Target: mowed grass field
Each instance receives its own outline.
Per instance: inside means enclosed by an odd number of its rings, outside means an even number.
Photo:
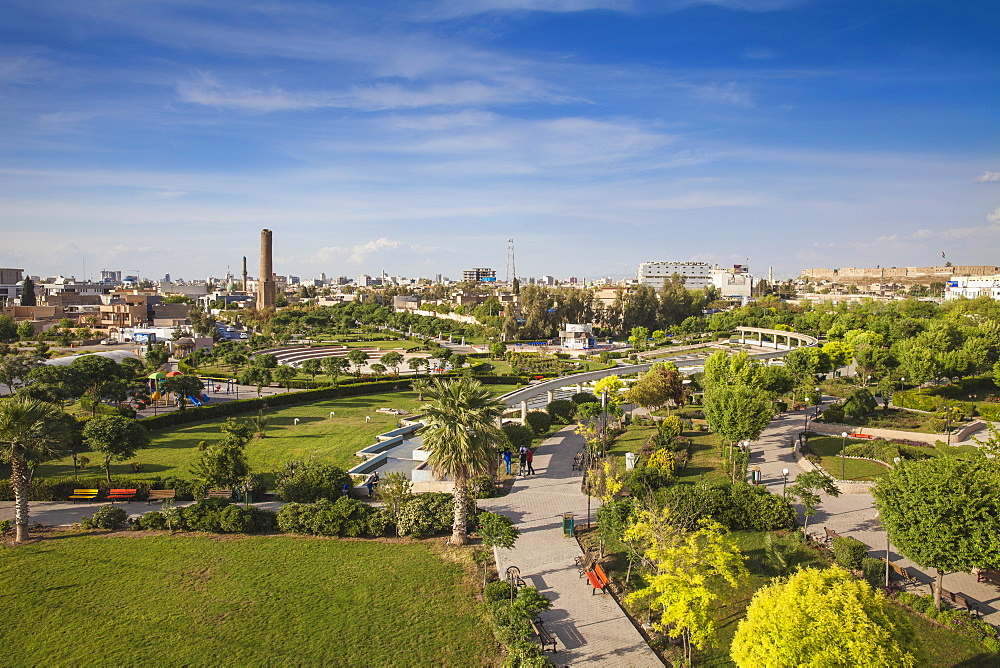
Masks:
[[[340,398],[282,407],[263,411],[271,419],[264,439],[253,439],[245,449],[252,471],[263,473],[283,469],[286,462],[307,459],[349,468],[361,461],[354,455],[357,451],[374,443],[376,435],[396,428],[399,418],[393,415],[377,412],[378,408],[394,408],[416,413],[422,403],[414,392],[392,392],[364,396]],[[139,451],[132,460],[112,464],[111,475],[144,478],[175,476],[182,478],[191,478],[190,468],[199,457],[198,445],[200,441],[212,442],[221,439],[220,427],[225,419],[220,418],[151,433],[151,447]],[[38,476],[47,478],[73,475],[72,458],[66,458],[39,466]],[[99,453],[85,452],[90,459],[90,466],[83,474],[88,477],[103,475]],[[504,385],[485,385],[495,396],[517,388]],[[142,472],[132,473],[132,461],[142,463]],[[235,417],[245,419],[257,414],[247,413]]]
[[[197,535],[79,534],[65,532],[16,548],[0,545],[0,578],[15,585],[4,589],[1,639],[11,658],[17,665],[160,666],[200,665],[403,666],[490,666],[498,663],[493,642],[472,594],[475,588],[461,565],[436,554],[437,544],[276,536],[223,538]]]

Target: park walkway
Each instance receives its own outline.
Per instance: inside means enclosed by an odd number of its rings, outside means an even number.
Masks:
[[[878,519],[872,495],[860,485],[850,485],[851,493],[842,493],[838,498],[823,494],[817,512],[810,520],[810,533],[827,527],[842,535],[858,539],[868,545],[872,557],[886,556],[886,535]],[[750,467],[757,467],[761,470],[762,482],[773,493],[782,494],[783,483],[782,468],[789,469],[788,485],[804,470],[796,463],[791,444],[805,426],[805,411],[792,411],[775,417],[759,439],[752,443]],[[1000,627],[1000,588],[986,583],[978,583],[974,575],[967,573],[950,573],[945,575],[944,586],[946,590],[963,594],[977,602],[985,620]],[[890,544],[888,551],[890,560],[901,563],[921,583],[907,589],[923,594],[931,593],[930,585],[934,580],[933,571],[923,569],[899,554]]]
[[[584,439],[573,432],[573,427],[566,427],[544,442],[534,455],[534,467],[537,475],[518,478],[508,496],[479,501],[480,507],[511,517],[522,532],[514,548],[494,550],[501,578],[508,566],[516,566],[527,583],[552,600],[552,608],[540,615],[548,631],[557,638],[559,652],[550,658],[558,665],[663,666],[610,594],[594,593],[587,580],[579,576],[574,559],[582,553],[576,541],[562,534],[562,513],[575,512],[578,525],[587,522],[587,498],[580,490],[582,473],[572,470],[573,455],[583,449]],[[591,513],[595,511],[599,501],[592,504]]]

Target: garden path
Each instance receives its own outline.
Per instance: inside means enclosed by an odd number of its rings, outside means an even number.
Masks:
[[[638,667],[663,665],[610,594],[593,594],[589,583],[579,576],[574,559],[582,554],[578,542],[562,534],[562,513],[575,512],[578,523],[586,523],[588,514],[587,498],[581,491],[581,472],[572,470],[573,455],[583,449],[585,440],[570,427],[564,428],[543,443],[534,456],[535,476],[519,477],[507,496],[479,501],[480,507],[512,517],[521,532],[514,549],[495,549],[498,570],[502,575],[508,566],[517,566],[524,580],[553,601],[552,609],[540,614],[546,629],[558,639],[558,653],[551,658],[558,665],[608,665]],[[596,511],[597,501],[590,510]]]
[[[901,563],[921,583],[907,588],[918,593],[928,594],[934,578],[932,571],[920,567],[902,556],[886,543],[886,535],[878,519],[872,495],[855,487],[855,493],[842,493],[838,498],[823,494],[816,514],[810,520],[810,525],[820,532],[825,525],[839,534],[859,539],[868,545],[872,556],[884,556],[888,550],[890,560]],[[773,493],[782,494],[783,483],[782,468],[789,469],[788,484],[794,482],[796,476],[804,471],[795,461],[791,445],[805,426],[805,411],[790,411],[774,418],[759,439],[751,444],[751,466],[760,468],[763,482]],[[944,585],[947,590],[965,595],[977,601],[985,619],[995,625],[1000,626],[1000,588],[986,583],[978,583],[974,575],[967,573],[950,573],[945,576]],[[800,523],[805,520],[800,514]]]

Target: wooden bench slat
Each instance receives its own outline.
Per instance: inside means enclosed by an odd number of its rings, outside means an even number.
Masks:
[[[74,489],[73,494],[69,497],[75,504],[77,499],[85,499],[90,500],[95,499],[100,491],[97,489]]]
[[[555,653],[557,651],[555,638],[548,631],[544,629],[543,623],[539,620],[535,620],[532,624],[538,638],[543,651],[549,651],[546,649],[550,644],[552,648],[551,651]]]
[[[176,498],[176,490],[149,490],[147,498],[147,505],[154,501],[163,501]]]

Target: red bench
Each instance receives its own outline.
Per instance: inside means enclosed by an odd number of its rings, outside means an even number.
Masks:
[[[852,438],[863,439],[875,439],[875,436],[861,433],[850,433],[848,436]]]
[[[108,495],[108,500],[114,503],[115,500],[125,500],[129,502],[134,499],[137,493],[137,489],[110,489]]]
[[[588,580],[593,588],[592,590],[592,594],[599,590],[606,593],[606,590],[610,583],[609,579],[600,565],[595,563],[593,568],[594,569],[586,573]]]

